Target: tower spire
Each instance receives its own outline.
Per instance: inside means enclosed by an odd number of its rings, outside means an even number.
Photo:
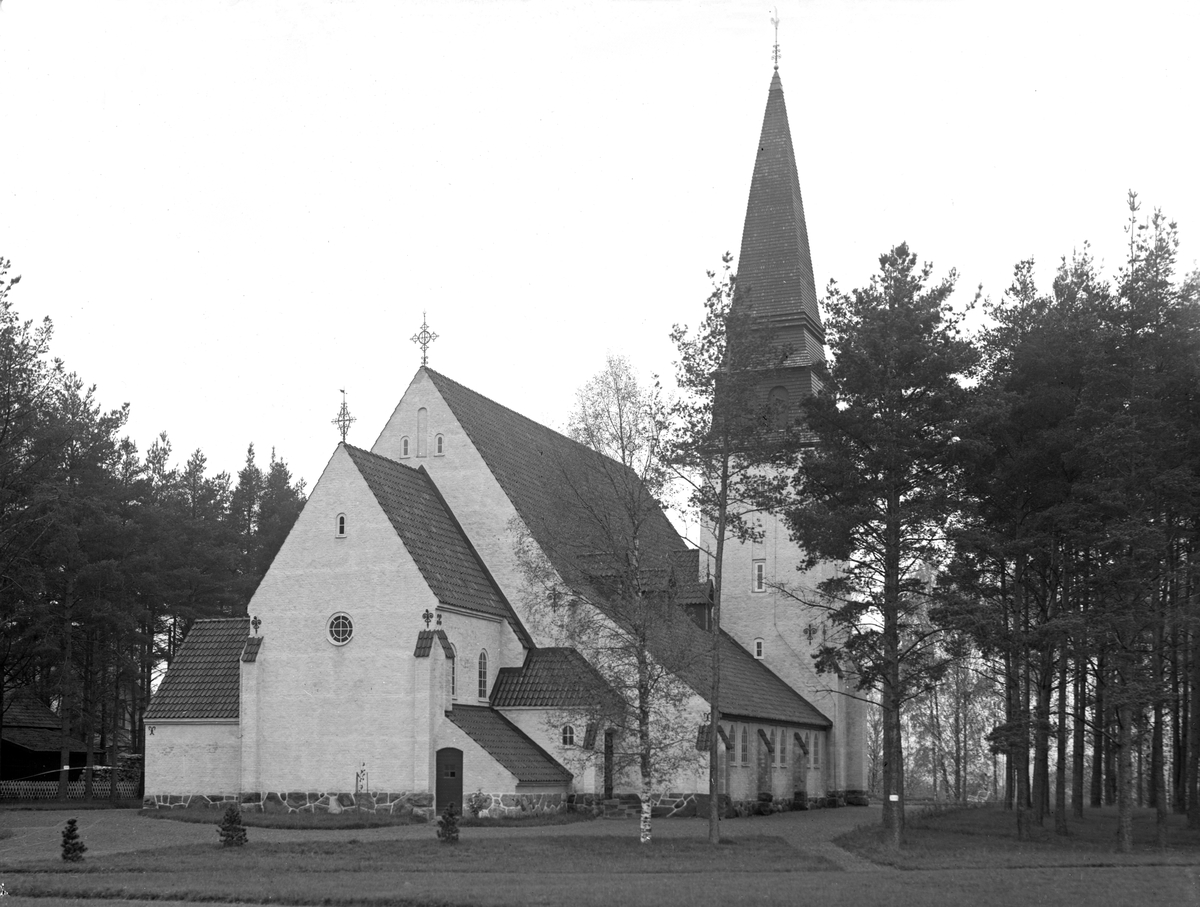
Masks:
[[[769,326],[773,340],[790,351],[784,368],[789,377],[783,383],[790,393],[807,394],[819,388],[819,379],[814,373],[824,363],[824,332],[819,309],[804,211],[792,139],[780,76],[776,67],[772,77],[751,184],[737,270],[737,291],[733,305],[752,308],[754,317]]]

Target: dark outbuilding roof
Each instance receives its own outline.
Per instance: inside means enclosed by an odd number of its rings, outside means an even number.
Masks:
[[[574,776],[518,728],[497,712],[489,707],[456,705],[446,716],[516,777],[519,783],[542,784],[568,784]]]
[[[208,720],[230,720],[239,718],[240,695],[240,658],[247,644],[250,628],[250,618],[228,618],[195,621],[190,629],[145,713],[145,721],[177,719]]]

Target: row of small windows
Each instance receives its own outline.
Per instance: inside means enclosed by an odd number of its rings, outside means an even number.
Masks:
[[[417,411],[416,456],[421,457],[427,456],[426,444],[427,434],[428,412],[426,408],[422,407]],[[445,436],[439,433],[434,436],[433,443],[433,455],[442,456],[445,452]],[[402,436],[400,440],[400,458],[409,458],[413,452],[409,436]]]
[[[434,456],[440,456],[444,454],[445,445],[444,436],[440,434],[435,436],[434,447]],[[406,458],[410,456],[410,442],[409,437],[405,436],[401,438],[401,457]],[[417,455],[422,457],[422,454]]]

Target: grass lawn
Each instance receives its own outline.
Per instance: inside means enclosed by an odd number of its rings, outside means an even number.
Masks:
[[[882,845],[882,830],[876,827],[861,828],[837,838],[839,846],[881,865],[911,870],[952,869],[971,867],[1073,867],[1135,865],[1200,865],[1200,833],[1186,829],[1186,816],[1169,815],[1169,846],[1164,850],[1155,846],[1155,818],[1153,809],[1135,810],[1134,829],[1135,849],[1132,854],[1117,854],[1117,817],[1116,808],[1086,809],[1084,820],[1069,819],[1069,836],[1055,835],[1053,817],[1048,817],[1044,827],[1033,826],[1030,841],[1017,841],[1015,813],[994,806],[930,812],[907,817],[905,846],[897,853]]]

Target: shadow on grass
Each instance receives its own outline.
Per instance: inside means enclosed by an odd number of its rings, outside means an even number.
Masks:
[[[939,810],[908,817],[904,845],[898,852],[886,845],[882,829],[876,826],[861,827],[834,839],[839,846],[875,863],[902,869],[934,869],[1113,866],[1122,865],[1200,865],[1200,833],[1186,828],[1186,816],[1168,816],[1168,847],[1156,847],[1154,810],[1136,810],[1134,821],[1135,852],[1128,854],[1117,853],[1117,816],[1115,808],[1086,809],[1084,819],[1068,819],[1069,835],[1055,834],[1053,816],[1048,816],[1044,827],[1032,826],[1028,840],[1017,840],[1016,813],[996,807]]]

